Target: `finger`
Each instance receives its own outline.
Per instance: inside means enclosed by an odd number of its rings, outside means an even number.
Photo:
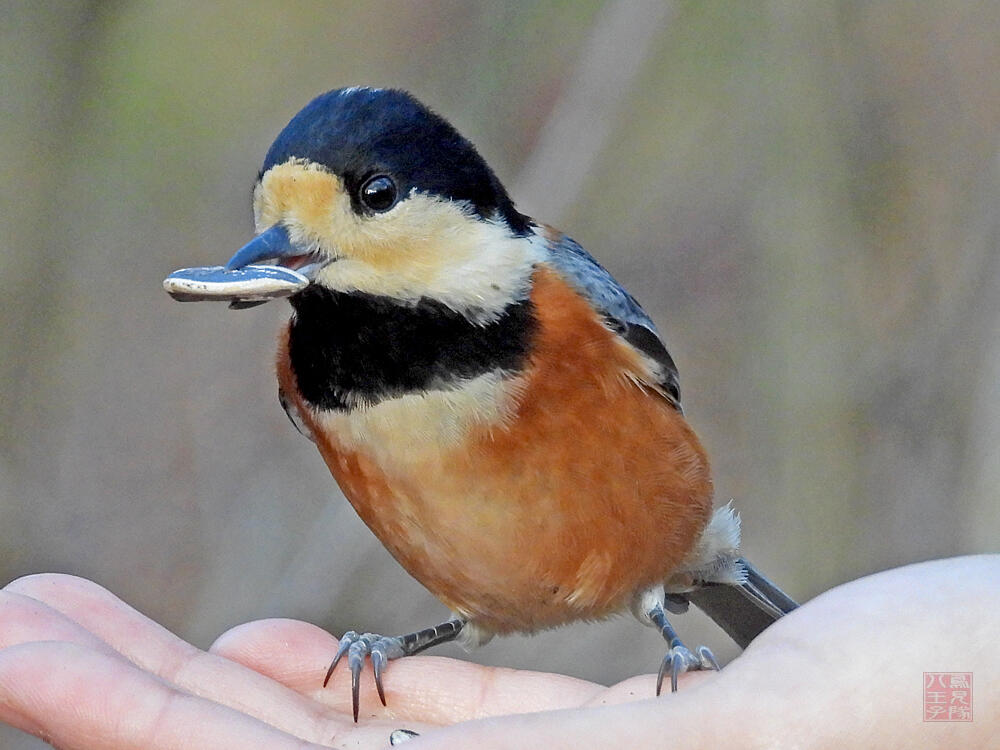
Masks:
[[[403,746],[415,750],[433,750],[460,747],[474,747],[478,750],[504,750],[521,747],[542,747],[554,750],[592,748],[643,747],[683,747],[687,750],[714,750],[719,747],[746,747],[738,731],[739,722],[722,715],[713,715],[709,708],[676,698],[679,694],[608,707],[576,709],[506,716],[458,724],[425,734]]]
[[[193,655],[197,649],[131,607],[100,586],[83,578],[60,574],[40,574],[20,578],[7,585],[5,591],[32,598],[59,612],[109,645],[134,663],[166,677],[171,671]]]
[[[60,641],[77,643],[110,654],[117,654],[110,646],[74,621],[44,603],[30,597],[8,591],[0,591],[0,649],[23,643],[41,641]]]
[[[371,716],[384,716],[443,724],[503,714],[546,710],[582,705],[605,690],[603,686],[566,676],[479,666],[469,662],[439,657],[417,656],[389,662],[384,677],[388,709],[381,708],[370,669],[363,673],[361,705],[364,713]],[[292,620],[266,620],[238,626],[221,636],[210,650],[247,666],[313,699],[345,713],[351,710],[350,672],[336,669],[327,689],[321,688],[331,653],[336,651],[338,640],[315,626]]]
[[[655,675],[645,675],[627,680],[597,695],[584,706],[541,713],[525,713],[460,723],[434,731],[413,740],[413,750],[431,750],[458,747],[474,747],[478,750],[496,750],[521,747],[542,747],[556,749],[636,747],[683,747],[687,750],[714,750],[719,747],[773,746],[760,739],[772,736],[774,720],[787,715],[788,696],[751,694],[725,686],[716,672],[685,677],[685,686],[676,693],[654,698]]]
[[[589,706],[609,706],[655,698],[656,675],[647,674],[629,678],[601,691],[585,704]],[[679,682],[679,692],[689,690],[705,681],[715,680],[721,673],[713,671],[692,671],[680,675]],[[664,700],[670,696],[663,696]]]
[[[105,750],[140,747],[152,750],[185,747],[231,747],[300,750],[304,747],[319,748],[264,723],[209,700],[183,693],[124,661],[75,644],[36,641],[0,651],[0,720],[37,736],[58,747],[85,750],[99,747]]]
[[[251,715],[280,729],[296,735],[314,738],[327,736],[330,716],[323,706],[305,699],[302,695],[258,673],[227,659],[200,651],[141,614],[98,585],[80,578],[62,575],[39,575],[20,579],[7,586],[8,594],[19,592],[59,611],[107,643],[131,662],[183,690]]]

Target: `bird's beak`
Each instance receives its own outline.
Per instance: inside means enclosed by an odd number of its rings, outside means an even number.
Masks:
[[[230,258],[225,267],[225,271],[234,271],[255,263],[272,260],[278,265],[295,271],[311,280],[329,261],[308,247],[298,246],[292,242],[286,228],[280,224],[276,224],[257,236],[245,245]]]
[[[234,254],[225,267],[217,266],[198,267],[179,269],[168,276],[163,283],[164,289],[174,298],[181,301],[228,301],[233,309],[251,307],[275,298],[290,297],[308,286],[320,270],[332,260],[310,247],[302,247],[292,242],[286,228],[277,223],[257,236]],[[258,265],[259,261],[272,261],[275,265],[269,263]]]

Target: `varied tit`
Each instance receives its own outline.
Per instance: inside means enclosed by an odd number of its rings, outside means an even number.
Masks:
[[[719,667],[708,648],[686,649],[666,618],[695,602],[743,646],[796,604],[739,556],[739,521],[729,506],[712,511],[713,487],[706,453],[682,413],[677,369],[654,325],[633,297],[577,243],[562,233],[519,213],[496,176],[470,143],[442,118],[402,91],[349,87],[320,95],[294,117],[268,150],[252,198],[258,236],[214,272],[220,296],[240,307],[288,294],[294,315],[280,338],[277,356],[279,399],[294,425],[314,442],[348,501],[394,557],[454,613],[444,624],[396,638],[351,631],[342,637],[326,679],[345,653],[353,676],[353,711],[357,721],[360,671],[370,654],[378,694],[385,704],[382,675],[386,662],[459,637],[475,645],[497,634],[524,633],[630,610],[669,642],[656,687],[669,673],[672,691],[685,670]],[[279,290],[254,296],[244,283],[284,274]],[[200,298],[173,287],[181,298]]]

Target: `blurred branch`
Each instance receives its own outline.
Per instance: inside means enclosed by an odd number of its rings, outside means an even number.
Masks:
[[[664,0],[617,0],[605,4],[596,17],[591,35],[581,53],[574,75],[553,108],[550,116],[540,131],[537,143],[512,191],[529,213],[554,222],[572,205],[594,166],[613,128],[626,96],[656,40],[662,33],[675,8],[675,4]]]

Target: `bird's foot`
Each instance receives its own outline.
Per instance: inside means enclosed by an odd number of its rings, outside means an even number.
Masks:
[[[403,636],[384,636],[374,633],[358,633],[352,630],[345,633],[340,640],[337,651],[327,671],[323,686],[327,686],[335,668],[346,653],[352,679],[352,707],[354,722],[358,721],[359,712],[360,676],[366,657],[370,656],[376,689],[382,705],[386,706],[386,701],[382,677],[384,669],[389,660],[411,655],[438,644],[453,640],[458,636],[465,624],[463,620],[451,620],[440,625]]]
[[[382,678],[383,669],[388,661],[405,655],[402,636],[388,637],[373,633],[364,633],[360,634],[355,631],[347,631],[340,640],[338,649],[327,671],[323,686],[326,687],[335,668],[346,653],[352,677],[352,696],[353,718],[357,723],[359,710],[360,675],[366,657],[370,655],[372,664],[376,689],[384,707],[386,703]]]
[[[657,676],[656,695],[660,696],[664,678],[669,670],[671,685],[671,691],[676,692],[679,675],[689,671],[706,670],[720,671],[720,667],[711,650],[704,646],[698,646],[693,652],[675,638],[662,662]]]
[[[662,662],[657,676],[656,695],[660,696],[665,675],[669,672],[672,692],[676,692],[679,675],[689,671],[704,670],[719,670],[720,666],[711,651],[706,646],[698,646],[693,652],[685,646],[667,618],[666,609],[684,611],[686,605],[682,608],[668,596],[664,596],[662,589],[657,590],[653,589],[646,595],[647,599],[641,602],[646,621],[657,629],[670,647]]]

